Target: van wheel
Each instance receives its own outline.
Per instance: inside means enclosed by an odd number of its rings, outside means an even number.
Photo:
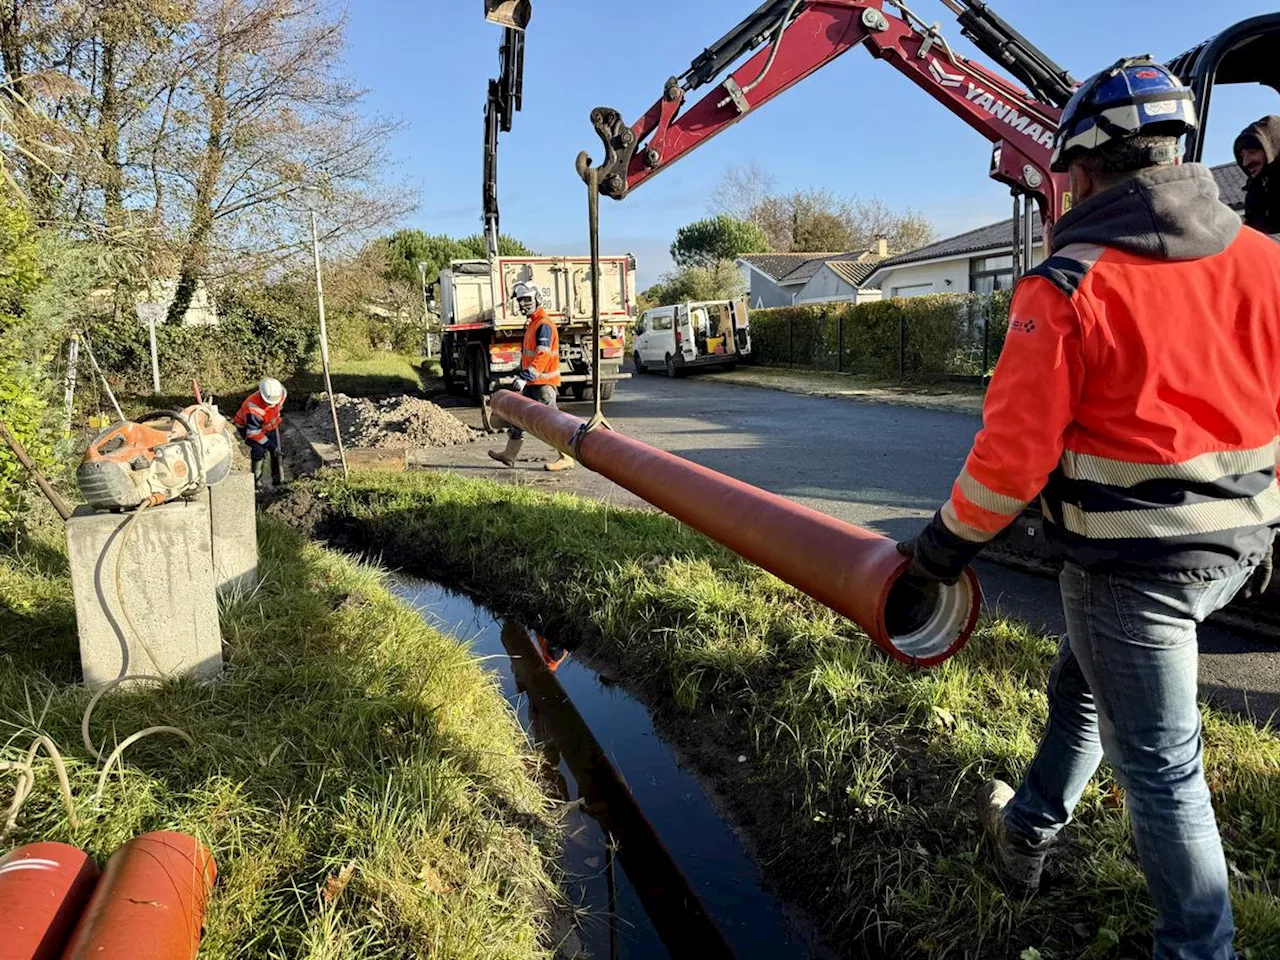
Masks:
[[[639,352],[637,350],[633,355],[633,364],[637,374],[645,374],[647,371],[641,359]]]
[[[668,378],[675,378],[679,376],[679,372],[675,364],[674,357],[670,354],[665,355],[665,371]]]

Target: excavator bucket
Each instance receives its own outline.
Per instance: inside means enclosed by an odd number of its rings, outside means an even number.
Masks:
[[[485,20],[524,31],[532,16],[531,0],[485,0]]]

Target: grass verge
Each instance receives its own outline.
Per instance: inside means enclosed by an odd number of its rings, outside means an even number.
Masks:
[[[67,823],[49,760],[38,760],[36,789],[24,808],[12,845],[43,838],[73,843],[103,862],[118,845],[144,830],[175,829],[195,834],[213,849],[220,873],[201,949],[201,958],[549,958],[544,939],[555,889],[549,876],[557,837],[519,726],[492,679],[457,642],[434,631],[384,589],[378,572],[311,545],[281,523],[265,519],[259,527],[262,586],[224,608],[221,619],[228,667],[224,680],[206,687],[182,681],[108,697],[93,714],[94,737],[106,749],[141,727],[159,723],[179,726],[194,736],[195,748],[161,735],[130,747],[122,771],[111,774],[99,809],[91,800],[99,770],[80,745],[79,723],[89,695],[76,684],[79,658],[69,578],[61,548],[38,541],[0,559],[0,759],[18,759],[37,730],[53,738],[65,754],[81,823],[75,830]],[[0,805],[7,807],[15,778],[0,778]]]
[[[1104,770],[1085,794],[1073,825],[1053,854],[1047,888],[1033,900],[1010,897],[993,878],[968,799],[987,776],[1018,780],[1031,757],[1047,711],[1044,689],[1056,644],[1014,621],[985,619],[965,652],[934,671],[913,672],[879,655],[851,624],[664,515],[614,509],[600,502],[441,474],[365,475],[344,484],[331,477],[302,487],[284,508],[294,521],[423,573],[463,586],[495,606],[536,619],[566,640],[576,639],[654,709],[659,725],[717,790],[754,845],[774,888],[810,913],[824,938],[846,956],[955,958],[1105,958],[1149,955],[1152,912],[1131,847],[1119,790]],[[1232,869],[1240,948],[1254,960],[1280,956],[1280,741],[1275,732],[1205,711],[1206,764]]]

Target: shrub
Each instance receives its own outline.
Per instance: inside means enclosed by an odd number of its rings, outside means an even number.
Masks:
[[[775,308],[752,311],[751,324],[754,357],[761,363],[870,373],[880,376],[898,376],[900,360],[903,376],[940,375],[981,375],[984,331],[989,338],[987,348],[990,364],[994,364],[1002,346],[1008,321],[1009,291],[988,295],[944,294],[857,304],[833,304]],[[843,357],[839,357],[841,328],[843,324]]]

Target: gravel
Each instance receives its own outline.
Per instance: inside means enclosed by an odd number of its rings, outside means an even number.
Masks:
[[[444,409],[429,400],[408,395],[384,397],[376,400],[339,394],[335,394],[335,403],[344,443],[348,446],[366,448],[411,448],[456,446],[470,443],[483,437],[480,432],[472,429]],[[308,428],[318,437],[326,437],[332,434],[332,421],[327,396],[322,394],[319,403],[306,414]]]

